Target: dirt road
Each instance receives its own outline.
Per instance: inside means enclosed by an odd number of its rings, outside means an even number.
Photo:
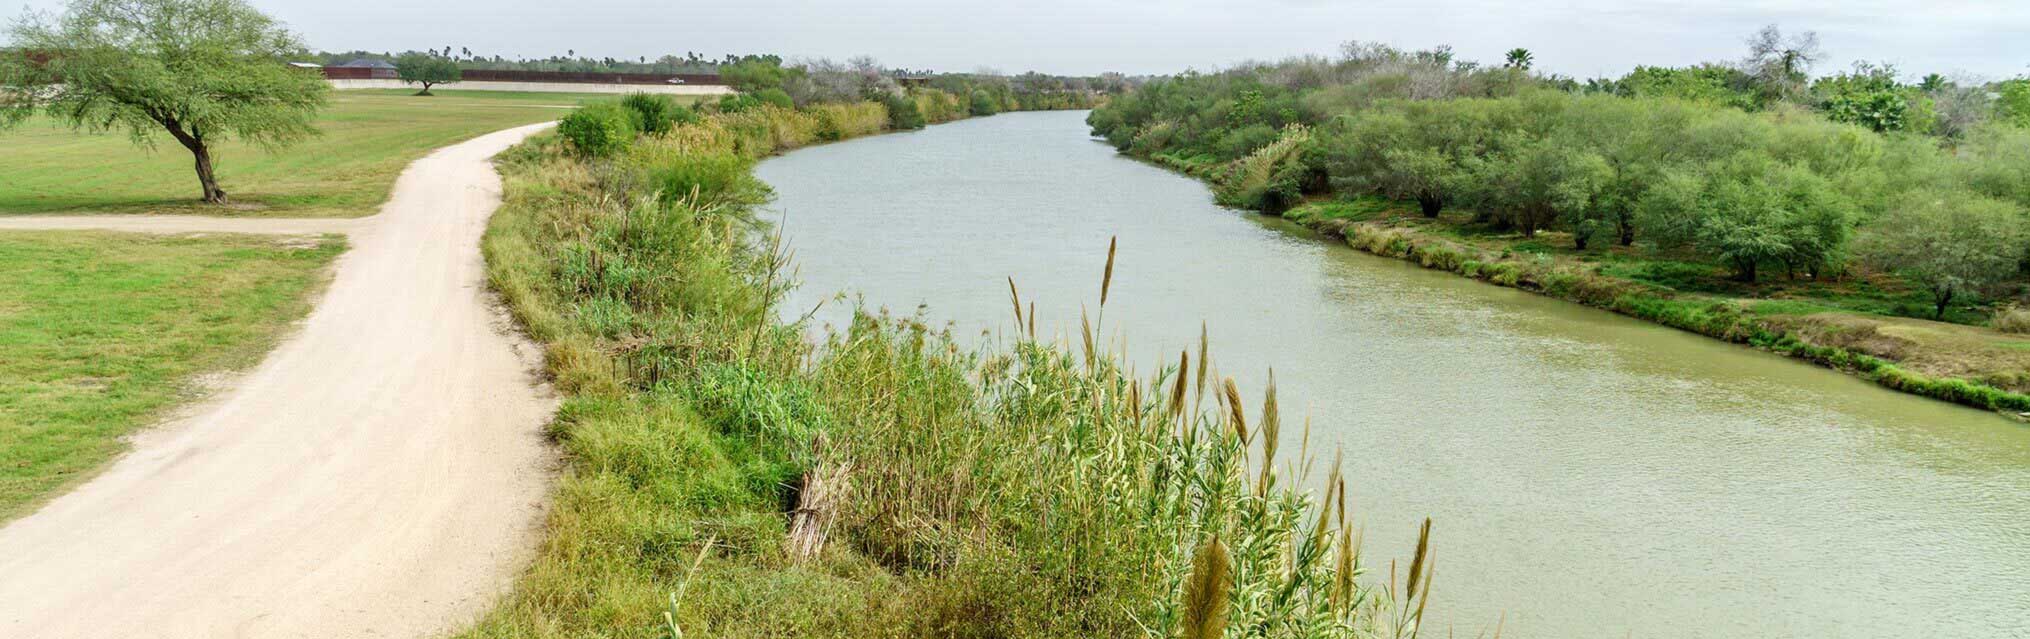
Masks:
[[[406,169],[381,213],[347,228],[313,226],[296,232],[349,231],[354,247],[339,259],[332,284],[299,330],[228,391],[135,439],[133,451],[93,480],[0,530],[0,637],[418,637],[457,627],[479,613],[506,588],[534,550],[542,504],[555,462],[540,433],[555,405],[533,375],[538,357],[488,301],[478,244],[486,220],[498,203],[500,181],[487,160],[542,125],[490,134],[437,151]],[[119,230],[289,232],[286,221],[101,216],[89,227]]]

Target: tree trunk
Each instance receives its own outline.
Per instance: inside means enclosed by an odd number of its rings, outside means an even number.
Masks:
[[[1934,316],[1934,320],[1943,320],[1943,314],[1955,294],[1949,289],[1935,296],[1936,302]]]
[[[208,149],[200,139],[192,150],[195,157],[195,168],[201,183],[205,202],[213,204],[224,204],[228,203],[227,195],[217,183]]]
[[[1428,218],[1436,218],[1442,210],[1442,199],[1434,196],[1421,196],[1417,198],[1422,214]]]
[[[178,119],[162,114],[151,114],[152,117],[193,154],[195,169],[201,184],[204,201],[211,204],[228,204],[227,195],[218,184],[214,172],[208,146],[201,131],[194,128],[186,132]]]
[[[1752,283],[1757,280],[1757,263],[1754,261],[1744,261],[1736,260],[1737,281]]]
[[[1617,221],[1618,241],[1620,245],[1625,247],[1632,246],[1634,238],[1634,227],[1627,219]]]

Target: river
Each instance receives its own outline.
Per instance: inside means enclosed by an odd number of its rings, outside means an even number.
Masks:
[[[763,162],[756,173],[777,190],[776,210],[802,273],[789,307],[804,310],[842,291],[905,314],[918,308],[964,335],[1005,329],[1011,321],[1005,277],[1038,303],[1041,332],[1076,330],[1080,302],[1094,303],[1109,236],[1120,237],[1117,271],[1105,316],[1146,371],[1196,345],[1202,320],[1209,326],[1214,362],[1255,400],[1273,366],[1286,416],[1309,408],[1315,451],[1344,450],[1354,510],[1366,525],[1369,558],[1407,557],[1421,517],[1432,516],[1436,569],[1427,637],[1490,633],[1499,620],[1505,637],[2030,637],[2030,429],[1992,414],[1889,391],[1852,377],[1739,346],[1351,250],[1282,221],[1217,207],[1199,182],[1124,157],[1089,137],[1081,112],[1007,114],[801,150]],[[850,305],[833,303],[817,319],[839,323]]]

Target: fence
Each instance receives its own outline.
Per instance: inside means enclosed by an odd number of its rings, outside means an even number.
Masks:
[[[717,74],[653,74],[629,73],[566,72],[468,69],[461,72],[462,82],[562,83],[572,84],[681,85],[725,86],[725,82]],[[397,77],[394,70],[357,67],[323,67],[324,76],[330,80],[393,79]]]

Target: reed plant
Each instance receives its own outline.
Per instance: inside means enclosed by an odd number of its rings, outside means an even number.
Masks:
[[[548,369],[566,398],[552,431],[569,457],[539,556],[506,602],[466,635],[478,637],[612,636],[1025,637],[1101,636],[1415,637],[1433,581],[1428,523],[1403,576],[1376,570],[1360,551],[1361,533],[1336,462],[1314,478],[1308,421],[1299,437],[1288,437],[1273,385],[1255,402],[1213,368],[1208,337],[1163,369],[1140,375],[1105,335],[1116,276],[1111,244],[1091,320],[1082,324],[1079,348],[1036,331],[1038,309],[1010,282],[1016,337],[985,344],[964,345],[923,317],[860,313],[851,324],[815,343],[778,308],[794,274],[791,255],[744,201],[696,196],[666,197],[649,181],[614,178],[629,162],[688,162],[689,154],[737,153],[738,140],[796,140],[801,134],[740,132],[757,122],[805,123],[762,108],[685,125],[614,158],[584,158],[544,135],[503,156],[506,198],[484,241],[491,278],[524,324],[548,349]]]

